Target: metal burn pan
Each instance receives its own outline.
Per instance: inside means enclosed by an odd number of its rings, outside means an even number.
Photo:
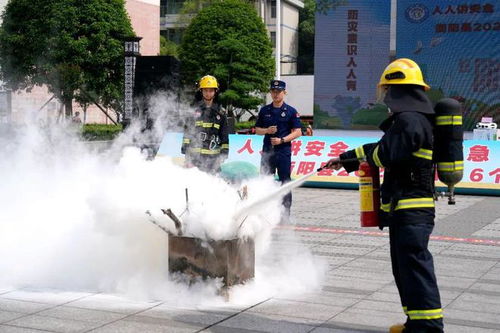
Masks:
[[[177,236],[170,234],[168,243],[169,249],[169,272],[174,273],[182,273],[194,278],[198,277],[207,278],[222,278],[224,287],[228,287],[239,284],[242,284],[254,277],[255,271],[255,247],[253,239],[237,239],[213,241],[207,241],[197,238],[181,236]]]

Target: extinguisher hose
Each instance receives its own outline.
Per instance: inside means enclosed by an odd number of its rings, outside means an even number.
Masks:
[[[346,163],[359,162],[359,159],[355,158],[351,158],[349,159],[342,160],[338,161],[342,164],[342,163]],[[319,172],[326,168],[326,164],[325,166],[321,167],[316,170],[316,172]]]

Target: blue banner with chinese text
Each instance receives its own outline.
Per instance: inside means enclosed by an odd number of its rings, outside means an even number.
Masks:
[[[411,0],[399,0],[397,7],[397,23],[396,54],[398,58],[403,57],[412,59],[418,63],[423,71],[425,81],[433,88],[428,94],[434,102],[443,97],[452,97],[462,102],[464,109],[464,129],[470,130],[485,116],[494,117],[495,122],[500,123],[500,0],[476,0],[472,1],[452,0],[419,1]]]
[[[465,193],[484,192],[500,194],[500,141],[466,140],[464,144],[464,175],[462,181],[457,186],[458,190]],[[377,138],[359,137],[334,137],[304,136],[292,141],[292,179],[308,174],[321,167],[328,160],[348,150],[353,149],[363,144],[377,141]],[[263,137],[255,135],[230,135],[230,148],[228,161],[246,161],[260,168],[260,162]],[[348,174],[345,170],[341,169],[337,171],[331,170],[325,170],[310,178],[310,182],[320,186],[331,187],[337,187],[341,184],[357,184],[358,180],[356,173]],[[183,135],[179,133],[170,133],[165,135],[158,152],[158,156],[168,156],[178,159],[183,159],[180,150]],[[438,187],[444,185],[437,182]]]

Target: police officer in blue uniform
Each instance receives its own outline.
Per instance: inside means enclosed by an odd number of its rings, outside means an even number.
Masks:
[[[261,163],[261,173],[274,175],[277,171],[279,179],[282,183],[290,181],[291,170],[291,141],[301,136],[301,127],[300,116],[296,109],[284,102],[284,98],[286,94],[286,82],[279,80],[272,80],[270,83],[270,92],[273,102],[261,108],[259,112],[256,124],[256,134],[260,135],[264,135],[263,149]],[[289,217],[292,200],[292,194],[290,193],[283,198],[283,204],[286,210],[286,216]]]

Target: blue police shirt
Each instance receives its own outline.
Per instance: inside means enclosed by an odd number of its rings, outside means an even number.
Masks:
[[[265,128],[272,126],[277,126],[277,133],[272,135],[266,134],[264,138],[263,150],[268,151],[272,148],[271,141],[271,137],[276,137],[281,138],[290,134],[293,128],[301,128],[300,116],[296,109],[284,102],[280,108],[274,108],[272,102],[271,104],[263,106],[259,112],[256,127]],[[273,147],[275,149],[291,149],[291,143],[287,142]]]

